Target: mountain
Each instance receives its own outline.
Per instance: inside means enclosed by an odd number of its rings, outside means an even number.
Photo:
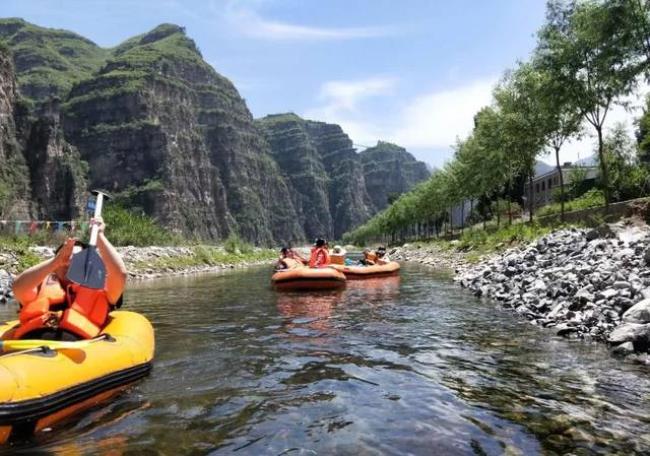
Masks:
[[[537,160],[535,164],[534,170],[535,172],[535,176],[538,176],[546,173],[552,171],[555,167],[544,162]]]
[[[383,142],[360,153],[355,152],[350,139],[338,125],[303,119],[292,113],[267,116],[256,121],[271,146],[272,153],[286,179],[290,182],[294,191],[294,202],[301,216],[299,220],[309,239],[318,236],[338,238],[347,231],[360,224],[388,205],[388,199],[409,190],[417,183],[429,177],[426,165],[418,161],[402,147]]]
[[[368,148],[359,154],[363,165],[366,187],[376,209],[381,210],[388,206],[391,199],[411,189],[418,183],[428,178],[430,174],[425,163],[418,161],[402,147],[386,142],[379,141],[376,146]]]
[[[0,219],[73,219],[81,214],[88,188],[102,188],[111,192],[122,205],[147,213],[170,229],[189,238],[222,239],[234,232],[250,242],[265,245],[296,241],[322,235],[336,239],[383,207],[389,194],[403,191],[422,176],[404,149],[358,154],[339,125],[304,120],[294,115],[270,116],[256,122],[234,85],[205,62],[197,46],[180,25],[162,24],[146,33],[131,38],[108,50],[73,32],[38,27],[21,19],[0,19]],[[368,175],[374,184],[367,185]]]

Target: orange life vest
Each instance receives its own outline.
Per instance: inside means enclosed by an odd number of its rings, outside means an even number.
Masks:
[[[313,268],[326,266],[330,264],[330,258],[328,250],[324,247],[315,247],[311,249],[311,254],[309,262],[309,267]]]
[[[106,322],[111,307],[104,290],[97,290],[85,288],[75,284],[68,285],[66,291],[57,280],[47,277],[39,287],[36,299],[21,306],[19,314],[20,325],[15,331],[12,337],[19,339],[32,331],[44,328],[60,328],[83,338],[92,338],[97,336]]]

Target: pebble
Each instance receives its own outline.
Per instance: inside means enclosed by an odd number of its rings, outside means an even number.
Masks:
[[[624,221],[590,230],[572,228],[559,230],[530,243],[494,255],[472,265],[459,262],[455,265],[457,282],[482,299],[494,299],[505,309],[511,309],[536,325],[551,328],[560,336],[586,338],[610,344],[613,354],[624,356],[634,353],[648,353],[650,344],[650,228],[646,225],[629,227]]]

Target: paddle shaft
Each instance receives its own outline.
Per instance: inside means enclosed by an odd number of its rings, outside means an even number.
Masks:
[[[100,192],[97,192],[95,207],[94,212],[94,220],[101,216],[103,203],[103,199],[104,195]],[[90,238],[89,245],[94,246],[96,245],[99,229],[98,224],[93,224],[91,228]]]

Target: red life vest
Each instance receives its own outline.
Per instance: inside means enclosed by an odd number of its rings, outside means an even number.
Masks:
[[[97,290],[85,288],[75,284],[68,284],[66,291],[58,281],[48,276],[39,287],[36,299],[21,306],[19,314],[20,326],[15,330],[13,337],[18,339],[35,330],[47,328],[58,328],[63,329],[83,338],[92,338],[97,336],[106,322],[111,306],[107,299],[105,290]]]
[[[330,264],[330,258],[329,253],[327,248],[323,247],[315,247],[311,249],[311,254],[309,262],[309,267],[314,268],[326,266]]]

